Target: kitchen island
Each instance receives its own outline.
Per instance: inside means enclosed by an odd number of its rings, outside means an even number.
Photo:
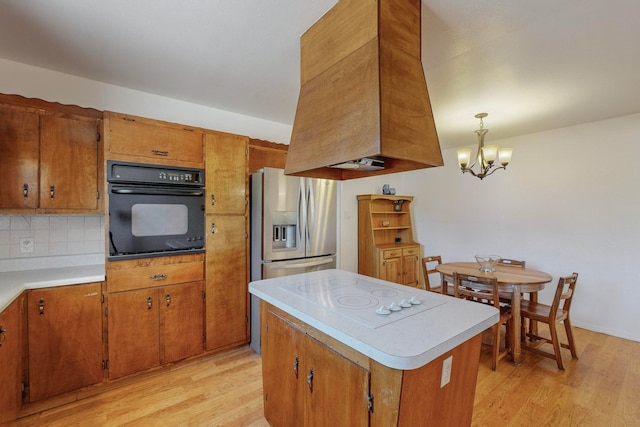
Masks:
[[[471,421],[482,332],[498,321],[498,313],[495,308],[340,270],[324,270],[315,272],[253,282],[249,286],[250,292],[261,300],[261,317],[264,405],[266,418],[272,426],[333,425],[411,426],[420,425],[469,425]]]

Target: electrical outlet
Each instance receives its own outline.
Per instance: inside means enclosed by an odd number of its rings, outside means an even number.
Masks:
[[[448,384],[450,381],[452,366],[452,358],[453,356],[451,355],[443,361],[443,364],[441,378],[441,388]]]
[[[25,254],[29,254],[34,252],[35,244],[35,239],[32,237],[29,237],[25,238],[21,238],[20,241],[20,253]]]

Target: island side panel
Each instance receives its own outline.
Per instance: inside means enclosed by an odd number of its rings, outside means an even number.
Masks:
[[[414,370],[404,371],[402,385],[398,426],[441,425],[446,421],[446,425],[457,426],[471,425],[475,393],[482,340],[482,332],[452,350],[446,353],[424,366]],[[441,387],[442,374],[444,361],[452,355],[451,373],[449,383]]]

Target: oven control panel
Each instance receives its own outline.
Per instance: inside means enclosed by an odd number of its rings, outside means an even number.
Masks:
[[[114,161],[107,161],[107,180],[110,182],[152,184],[170,184],[175,185],[204,186],[204,170],[187,168],[167,167],[160,165],[154,165]]]

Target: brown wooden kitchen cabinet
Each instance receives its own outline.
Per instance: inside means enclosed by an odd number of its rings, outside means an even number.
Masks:
[[[109,379],[117,378],[153,367],[185,358],[202,352],[203,327],[202,322],[203,316],[202,281],[161,287],[109,294]]]
[[[288,149],[289,145],[256,139],[249,139],[249,162],[248,173],[251,174],[256,173],[260,168],[269,167],[281,169],[285,168]]]
[[[358,195],[358,240],[359,244],[358,253],[358,273],[414,287],[419,286],[420,278],[420,246],[413,238],[410,204],[413,200],[413,196],[377,195]]]
[[[20,296],[9,305],[5,310],[0,313],[0,363],[1,375],[0,398],[0,425],[15,420],[21,407],[22,401],[22,369],[23,335],[22,330],[23,320],[23,296]]]
[[[203,254],[128,260],[107,263],[107,309],[105,313],[108,320],[108,367],[110,380],[201,353],[203,349],[204,327],[203,321],[204,309],[204,267]]]
[[[419,274],[420,270],[419,257],[419,245],[409,246],[396,249],[385,249],[381,250],[379,273],[379,278],[385,280],[410,286],[417,287],[419,283]]]
[[[102,125],[100,120],[94,117],[90,117],[56,114],[41,110],[18,107],[2,104],[0,108],[0,168],[7,181],[0,189],[0,209],[28,210],[35,209],[42,213],[70,212],[81,213],[94,213],[101,207],[99,203],[98,182],[102,179],[100,134]]]
[[[203,132],[200,128],[114,112],[104,111],[105,127],[105,148],[108,159],[120,160],[141,163],[150,163],[163,165],[202,168],[204,164],[203,143]]]
[[[247,211],[248,199],[247,194],[248,188],[247,179],[248,145],[248,137],[217,132],[205,134],[206,159],[205,174],[206,182],[205,186],[207,195],[206,210],[207,214],[217,213],[233,215],[245,215]]]
[[[207,233],[206,242],[206,350],[213,350],[248,342],[248,282],[249,272],[248,205],[248,176],[247,171],[248,137],[221,133],[206,134],[206,186],[207,196],[205,229]]]
[[[471,424],[482,335],[478,334],[419,368],[407,370],[391,368],[358,352],[344,342],[336,340],[297,318],[261,300],[263,391],[264,415],[271,426],[390,426],[407,427],[436,425],[467,426]],[[448,384],[442,385],[443,368],[447,360],[452,363]]]
[[[235,344],[246,343],[248,339],[248,253],[247,220],[245,216],[235,215],[207,215],[206,261],[206,350],[212,350]]]
[[[312,337],[305,331],[266,304],[262,303],[262,339],[264,414],[269,424],[275,427],[286,426],[327,426],[331,425],[362,426],[369,426],[369,405],[370,373],[353,361]]]
[[[27,299],[28,342],[29,346],[28,366],[29,378],[27,390],[29,402],[34,402],[42,399],[101,382],[103,378],[102,325],[101,282],[30,290]]]

